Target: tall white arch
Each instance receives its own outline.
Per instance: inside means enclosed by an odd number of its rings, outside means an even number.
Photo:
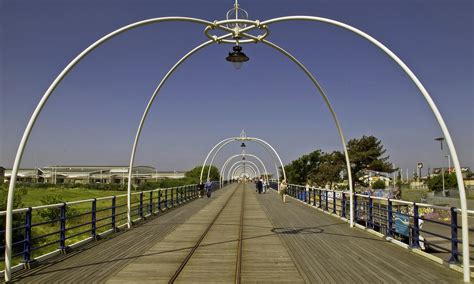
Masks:
[[[207,25],[206,31],[217,27],[223,30],[230,30],[222,25],[226,23],[245,23],[250,25],[240,30],[240,35],[245,35],[250,38],[255,42],[261,41],[269,45],[263,36],[257,36],[247,35],[244,31],[256,28],[266,28],[273,23],[288,21],[311,21],[320,22],[340,27],[353,33],[372,43],[386,54],[396,63],[400,66],[417,87],[429,106],[442,130],[445,139],[454,165],[458,188],[460,193],[462,238],[463,272],[465,282],[470,282],[469,243],[467,205],[466,196],[459,159],[452,139],[448,129],[436,105],[425,88],[419,80],[403,61],[384,45],[369,35],[349,25],[333,20],[325,18],[309,16],[287,16],[268,20],[263,22],[240,19],[210,22],[205,20],[185,17],[167,17],[150,19],[133,23],[118,29],[98,40],[83,51],[66,66],[56,78],[45,93],[35,109],[26,127],[19,145],[14,161],[7,199],[5,245],[5,281],[11,281],[11,273],[12,233],[12,216],[14,192],[16,184],[16,180],[23,155],[26,146],[31,132],[40,113],[50,96],[62,80],[74,67],[79,62],[89,53],[102,44],[117,35],[137,27],[154,23],[169,21],[183,21]],[[347,153],[345,153],[349,179],[351,180],[351,172],[349,160]],[[350,219],[351,227],[353,224],[353,207],[350,210]],[[228,42],[224,39],[220,40],[215,36],[213,36],[213,42]],[[351,200],[353,195],[352,182],[350,181]],[[300,65],[308,76],[311,75],[307,69]],[[342,135],[343,145],[345,148],[345,142]],[[138,141],[139,132],[135,140]],[[282,169],[285,176],[284,168],[282,164]],[[128,182],[131,183],[130,177]],[[297,61],[293,60],[297,65]],[[340,127],[336,120],[336,124]]]
[[[229,180],[231,176],[232,170],[235,170],[236,166],[240,165],[247,166],[255,170],[256,176],[260,177],[261,175],[261,173],[258,167],[254,162],[245,160],[246,161],[240,160],[238,161],[236,161],[229,169],[227,175],[227,179]]]
[[[230,157],[226,160],[221,168],[220,173],[221,173],[220,178],[221,176],[220,182],[221,188],[223,183],[225,175],[225,171],[228,163],[234,158],[244,156],[251,157],[259,161],[259,162],[262,166],[265,173],[266,180],[268,183],[269,179],[268,176],[268,172],[265,165],[261,159],[257,156],[252,154],[246,153],[240,153],[242,154],[237,154]]]
[[[242,163],[237,162],[235,167],[231,168],[231,171],[228,172],[228,179],[233,178],[238,170],[244,171],[244,168],[246,167],[252,171],[255,177],[259,176],[259,174],[256,169],[252,165],[248,165],[244,166]]]
[[[232,142],[238,142],[251,141],[255,142],[263,147],[272,157],[274,159],[277,175],[279,175],[279,171],[275,159],[276,158],[282,169],[283,177],[286,180],[286,173],[282,161],[280,157],[276,151],[269,143],[262,139],[254,137],[230,137],[219,142],[210,150],[205,159],[202,166],[201,173],[200,181],[202,184],[203,178],[204,168],[207,164],[207,162],[211,154],[214,153],[209,166],[212,166],[213,161],[215,157],[220,151],[222,148]],[[208,173],[209,176],[210,167]]]

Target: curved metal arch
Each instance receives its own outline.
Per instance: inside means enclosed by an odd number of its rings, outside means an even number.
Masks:
[[[232,178],[235,178],[237,175],[240,179],[240,177],[248,175],[249,178],[255,178],[256,176],[257,175],[250,173],[252,172],[248,172],[244,171],[242,167],[238,167],[234,173],[234,174]]]
[[[291,54],[287,51],[279,46],[267,40],[262,40],[263,43],[277,50],[287,57],[297,65],[305,73],[315,86],[323,99],[332,116],[334,122],[336,126],[340,140],[342,145],[345,158],[346,166],[346,170],[348,174],[348,180],[350,196],[349,201],[350,205],[349,208],[350,214],[349,221],[352,228],[354,225],[353,190],[352,179],[352,175],[349,156],[346,144],[346,140],[343,132],[342,127],[338,119],[337,115],[324,90],[320,84],[308,69],[297,59]]]
[[[235,167],[240,164],[245,167],[246,166],[253,169],[255,171],[255,175],[261,176],[261,173],[256,164],[250,161],[243,161],[242,160],[235,162],[229,169],[228,173],[227,175],[229,180],[229,177],[232,172],[233,174],[233,169],[235,172]],[[249,165],[244,165],[247,163]]]
[[[240,156],[242,156],[242,154],[238,154],[231,157],[229,157],[222,167],[222,169],[221,174],[222,172],[221,178],[226,175],[225,174],[226,168],[228,163],[234,159]],[[245,154],[245,156],[251,157],[256,159],[256,160],[260,162],[260,163],[263,167],[263,169],[265,172],[266,179],[268,182],[268,176],[266,173],[266,169],[265,165],[261,159],[254,155],[250,154]],[[254,165],[258,168],[258,167],[255,163],[251,163]],[[260,176],[262,176],[262,174],[260,171]],[[248,161],[249,163],[253,161]],[[242,162],[244,162],[243,159]],[[245,161],[247,161],[246,159]]]
[[[228,178],[235,176],[235,172],[240,169],[242,169],[246,166],[242,165],[238,165],[235,167],[234,167],[235,165],[233,165],[234,168],[231,167],[232,171],[228,173]],[[256,177],[260,174],[257,171],[254,167],[255,166],[247,165],[248,168],[253,171],[254,175],[254,177]],[[235,164],[239,164],[239,162],[238,162]]]
[[[200,182],[202,183],[202,178],[204,169],[211,154],[218,148],[218,150],[214,154],[212,161],[215,157],[224,146],[232,142],[237,141],[251,141],[255,142],[259,144],[269,153],[271,153],[272,158],[277,158],[282,168],[283,176],[286,181],[286,173],[282,161],[277,152],[269,143],[262,139],[253,137],[244,137],[246,138],[238,137],[232,137],[223,140],[216,144],[207,155],[202,167],[201,172]],[[275,161],[275,165],[278,178],[279,180],[279,171]],[[208,165],[212,167],[212,162]],[[208,174],[209,176],[209,169]]]
[[[298,20],[307,21],[312,21],[325,23],[345,29],[368,41],[377,47],[392,59],[396,63],[398,64],[416,86],[428,104],[436,119],[442,131],[452,158],[459,190],[460,194],[461,215],[462,223],[462,232],[463,278],[465,282],[470,282],[469,234],[468,229],[468,224],[467,203],[465,189],[459,160],[452,138],[445,122],[438,108],[426,89],[418,78],[411,70],[398,56],[382,43],[366,33],[354,27],[344,23],[326,18],[310,16],[287,16],[272,19],[262,22],[261,25],[268,25],[273,23]]]
[[[246,153],[245,154],[241,153],[230,157],[226,160],[221,168],[221,172],[220,170],[221,176],[220,175],[221,179],[220,180],[221,188],[223,183],[225,170],[227,166],[228,163],[233,159],[240,156],[246,156],[254,158],[259,161],[263,168],[264,169],[267,182],[269,181],[268,174],[268,172],[265,165],[261,159],[257,156],[252,154]]]
[[[243,174],[247,174],[250,176],[248,177],[255,178],[257,175],[254,169],[249,167],[247,170],[246,169],[245,171],[243,166],[238,166],[234,171],[232,177],[233,178],[238,175],[239,177],[243,175]]]
[[[219,153],[222,148],[228,144],[235,141],[236,140],[230,140],[225,142],[224,142],[217,148],[216,152],[214,152],[213,156],[211,159],[210,165],[213,165],[214,160],[217,154],[218,153]],[[274,163],[277,178],[279,181],[280,177],[278,167],[278,166],[272,152],[267,149],[266,146],[261,144],[265,150],[272,158]],[[209,166],[208,172],[207,179],[209,179],[210,172],[210,168]],[[239,139],[242,139],[240,136]]]
[[[260,178],[262,175],[262,173],[258,167],[259,166],[255,163],[251,161],[245,160],[245,161],[243,160],[239,160],[243,163],[247,162],[251,165],[255,166],[258,171],[259,175]],[[229,176],[229,174],[231,170],[231,168],[229,168],[227,176]],[[225,173],[223,170],[222,175],[225,175]],[[229,178],[228,179],[229,181]]]
[[[104,36],[79,53],[58,75],[45,92],[30,118],[22,136],[15,158],[12,170],[7,200],[5,238],[5,281],[11,281],[12,236],[12,216],[14,193],[18,172],[21,162],[29,137],[38,117],[49,98],[59,84],[70,71],[86,56],[95,49],[114,37],[129,30],[142,26],[161,22],[178,21],[188,22],[200,24],[207,26],[213,26],[213,23],[209,21],[195,18],[185,17],[159,17],[136,22],[120,28]]]

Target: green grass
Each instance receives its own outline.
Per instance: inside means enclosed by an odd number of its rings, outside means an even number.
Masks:
[[[41,200],[50,195],[57,195],[62,201],[66,202],[119,195],[125,195],[126,191],[101,190],[81,188],[61,188],[57,187],[39,188],[29,187],[27,192],[22,198],[23,207],[30,207],[42,205]],[[84,223],[91,222],[91,214],[90,214],[92,202],[85,202],[68,206],[69,210],[74,210],[75,214],[87,213],[84,215],[68,219],[66,226],[68,228],[81,224],[85,225],[67,231],[66,236],[71,236],[66,242],[66,246],[79,241],[91,236],[89,231],[82,234],[72,237],[74,235],[89,230],[92,225]],[[112,228],[108,225],[111,221],[111,199],[97,201],[97,219],[106,218],[101,221],[97,221],[97,226],[107,225],[97,229],[97,234]],[[53,223],[36,226],[32,228],[32,236],[35,237],[55,232],[59,230],[59,222],[53,222]],[[60,234],[55,234],[34,241],[33,247],[37,247],[58,240]],[[116,199],[116,214],[126,213],[126,197],[121,197]],[[59,244],[56,243],[37,250],[32,253],[33,258],[54,250],[58,248]],[[41,211],[52,210],[52,209],[33,210],[32,223],[36,224],[50,219],[41,216]],[[127,223],[124,219],[127,215],[116,215],[117,226]],[[149,202],[149,194],[144,194],[144,213],[147,214]],[[132,195],[132,207],[138,206],[140,194]],[[156,211],[157,193],[153,193],[154,210]],[[13,258],[13,264],[17,264],[21,261],[21,256]],[[139,209],[133,209],[134,219]],[[4,263],[0,262],[0,270],[3,269]],[[171,192],[168,190],[168,199],[171,199]],[[164,200],[164,195],[161,199]],[[100,210],[107,208],[107,210]],[[13,248],[19,250],[20,248]]]
[[[427,195],[429,191],[428,189],[402,189],[401,192],[401,199],[406,201],[415,202],[421,202],[421,200],[424,196],[426,198]]]
[[[75,201],[80,200],[103,197],[111,196],[116,195],[126,194],[126,191],[99,190],[80,188],[28,188],[28,192],[22,198],[23,207],[31,207],[36,206],[43,205],[41,201],[45,196],[50,195],[57,195],[65,202]],[[83,204],[89,204],[88,202]]]

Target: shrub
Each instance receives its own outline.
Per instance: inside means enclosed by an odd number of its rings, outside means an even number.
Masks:
[[[59,220],[60,216],[60,207],[55,207],[57,208],[51,208],[43,209],[39,210],[39,215],[46,221]],[[47,195],[42,199],[41,200],[42,204],[46,205],[53,204],[64,203],[63,199],[58,195]],[[66,210],[66,217],[68,218],[72,216],[77,215],[78,213],[77,209],[71,207],[67,207]],[[55,223],[51,223],[52,225]]]
[[[372,183],[372,188],[375,189],[385,189],[386,185],[385,187],[385,182],[381,180],[378,180]]]

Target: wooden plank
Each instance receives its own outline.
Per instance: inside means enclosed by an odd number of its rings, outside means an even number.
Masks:
[[[313,209],[296,201],[292,200],[284,204],[278,199],[275,191],[270,194],[259,196],[259,200],[274,227],[279,229],[279,235],[298,267],[306,282],[311,283],[317,282],[332,283],[359,282],[390,282],[409,283],[414,282],[447,283],[460,282],[462,275],[449,269],[374,236],[360,230],[350,228],[347,223],[337,218]]]

